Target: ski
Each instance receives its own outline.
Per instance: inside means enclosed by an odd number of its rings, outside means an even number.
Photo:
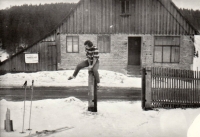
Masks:
[[[73,128],[75,127],[62,127],[64,128],[60,128],[53,130],[48,130],[36,131],[36,133],[35,134],[31,134],[25,137],[31,137],[44,135],[43,136],[49,135],[54,133],[61,132],[65,130],[68,130]]]

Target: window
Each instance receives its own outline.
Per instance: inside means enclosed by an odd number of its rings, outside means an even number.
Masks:
[[[154,62],[159,63],[179,63],[180,57],[180,37],[176,36],[178,37],[166,36],[168,37],[158,36],[160,37],[155,37],[155,41],[154,54]]]
[[[66,41],[66,52],[69,53],[78,53],[79,51],[79,45],[78,47],[79,40],[78,36],[67,36]]]
[[[127,14],[129,14],[129,0],[121,0],[121,13],[122,15]]]
[[[99,37],[98,35],[97,42],[98,48],[100,53],[110,53],[110,36],[108,35],[100,35]]]

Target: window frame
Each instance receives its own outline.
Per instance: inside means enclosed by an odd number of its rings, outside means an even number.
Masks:
[[[67,37],[66,35],[66,53],[75,53],[79,53],[79,40],[79,36],[68,35]],[[68,51],[68,43],[67,39],[68,37],[72,37],[72,51]],[[78,50],[77,52],[75,51],[74,50],[74,41],[75,43],[74,39],[73,41],[74,37],[77,37],[78,41],[77,42],[78,46],[77,44],[78,48],[77,50]]]
[[[97,47],[99,51],[99,53],[111,53],[111,36],[109,35],[97,35]],[[105,39],[104,37],[109,37],[109,41],[108,39],[109,44],[109,48],[106,48],[109,50],[105,51],[101,51],[102,48],[99,47],[99,37],[103,37],[103,39]],[[106,41],[103,40],[103,45],[105,45],[104,42]]]
[[[154,48],[153,59],[154,63],[172,63],[170,64],[175,63],[180,63],[180,40],[180,36],[155,36],[154,39]],[[155,39],[159,37],[172,37],[173,38],[178,37],[179,39],[179,45],[156,45],[155,41],[156,43],[156,40]],[[168,62],[163,61],[164,55],[164,49],[163,51],[164,47],[170,47],[170,61]],[[162,47],[161,56],[161,62],[157,62],[155,59],[155,48],[158,47]],[[172,51],[173,47],[178,48],[179,50],[178,61],[172,61]]]
[[[120,0],[120,8],[121,10],[120,9],[121,16],[130,16],[130,0]],[[124,8],[123,6],[124,3]],[[124,12],[123,13],[123,11],[124,11]]]

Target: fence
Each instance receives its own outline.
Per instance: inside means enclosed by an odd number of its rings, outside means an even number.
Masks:
[[[154,67],[150,68],[143,68],[142,83],[142,105],[143,109],[149,109],[159,107],[175,108],[178,107],[200,107],[200,72],[196,71],[188,70],[184,70],[165,68],[157,68]]]

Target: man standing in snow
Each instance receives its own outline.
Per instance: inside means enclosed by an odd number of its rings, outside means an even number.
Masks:
[[[69,77],[68,80],[74,79],[77,75],[80,70],[86,67],[88,67],[89,72],[90,71],[93,71],[94,75],[95,78],[97,83],[97,87],[99,87],[99,84],[100,82],[98,70],[99,66],[99,56],[98,54],[99,52],[97,47],[93,45],[93,44],[90,40],[86,40],[88,41],[85,41],[84,46],[85,44],[85,48],[87,60],[82,61],[80,64],[78,64],[72,76]]]

